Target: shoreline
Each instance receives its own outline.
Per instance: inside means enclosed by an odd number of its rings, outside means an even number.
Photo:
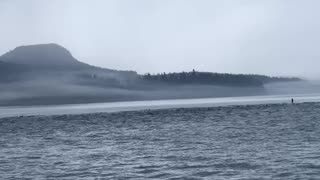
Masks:
[[[131,101],[111,102],[101,103],[79,104],[50,105],[40,106],[30,106],[0,107],[0,118],[12,117],[27,116],[41,116],[64,115],[89,114],[96,113],[109,113],[131,111],[151,110],[166,109],[191,108],[199,108],[222,107],[226,106],[249,105],[274,104],[291,104],[291,97],[295,98],[295,103],[316,102],[320,102],[320,95],[313,94],[305,95],[286,95],[252,96],[233,97],[213,98],[182,99],[161,100],[141,101]]]

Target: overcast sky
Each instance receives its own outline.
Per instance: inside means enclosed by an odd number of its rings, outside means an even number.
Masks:
[[[51,43],[57,43],[67,48],[78,60],[102,67],[125,70],[134,70],[140,73],[157,72],[188,71],[194,69],[201,71],[240,73],[254,73],[272,75],[290,75],[314,78],[320,78],[320,0],[315,0],[0,0],[0,55],[20,45]]]

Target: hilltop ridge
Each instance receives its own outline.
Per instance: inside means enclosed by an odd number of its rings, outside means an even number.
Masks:
[[[77,67],[83,66],[83,63],[77,61],[67,49],[59,45],[55,44],[40,44],[38,45],[20,46],[9,52],[1,56],[0,55],[0,60],[4,62],[8,62],[12,63],[17,64],[27,65],[35,67]]]

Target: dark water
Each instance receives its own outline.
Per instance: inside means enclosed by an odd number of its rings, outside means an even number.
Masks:
[[[320,179],[320,103],[305,103],[294,105],[282,104],[203,108],[127,112],[108,114],[68,115],[33,117],[5,118],[0,119],[0,179],[17,179],[21,178],[44,179],[144,179],[148,178],[161,179],[293,179]]]

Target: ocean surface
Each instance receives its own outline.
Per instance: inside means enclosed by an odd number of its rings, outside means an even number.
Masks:
[[[0,179],[166,179],[320,179],[320,104],[316,102],[293,104],[289,103],[245,105],[236,105],[221,107],[201,107],[145,110],[125,112],[93,113],[78,115],[52,115],[8,117],[0,118]]]

